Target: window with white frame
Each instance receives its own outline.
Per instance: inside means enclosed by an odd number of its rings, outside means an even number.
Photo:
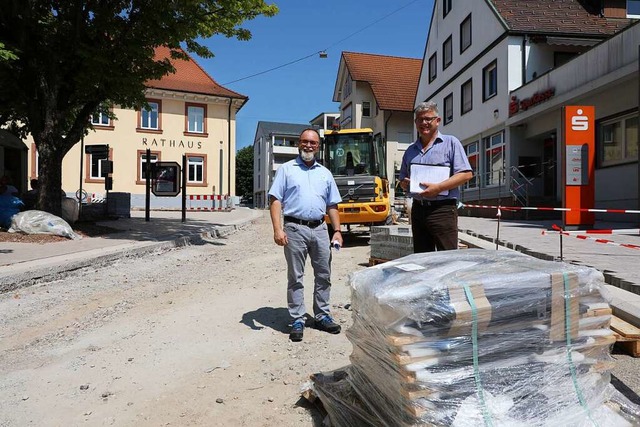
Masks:
[[[636,114],[632,114],[599,123],[599,140],[601,159],[600,166],[607,166],[638,161],[638,118]]]
[[[204,106],[198,105],[186,105],[187,113],[187,132],[192,133],[205,133],[205,120],[206,110]]]
[[[110,126],[111,124],[110,118],[106,112],[96,112],[98,113],[94,113],[91,117],[91,123],[95,126]]]
[[[471,15],[470,15],[461,22],[460,28],[460,53],[464,52],[467,48],[471,46],[472,42],[472,32],[471,19]]]
[[[627,18],[632,18],[636,19],[640,18],[640,0],[627,0]]]
[[[473,106],[472,93],[472,79],[470,79],[461,85],[461,115],[462,115],[472,110]]]
[[[443,18],[446,17],[451,10],[452,8],[452,1],[454,0],[443,0]]]
[[[497,59],[492,62],[483,69],[483,102],[497,95]]]
[[[139,152],[138,161],[138,170],[139,172],[138,177],[139,177],[138,181],[146,181],[146,165],[147,157],[146,152]],[[159,154],[156,152],[151,152],[149,158],[151,163],[156,163],[159,158]]]
[[[465,146],[465,151],[474,174],[471,180],[467,181],[467,188],[474,188],[478,187],[478,178],[477,174],[479,166],[479,141],[475,141]]]
[[[160,104],[158,102],[154,102],[148,101],[148,107],[143,107],[140,113],[141,120],[140,127],[143,129],[160,130],[159,123]]]
[[[445,125],[452,122],[453,120],[453,93],[450,94],[444,98],[444,123]]]
[[[362,103],[362,116],[365,117],[371,117],[371,103],[366,101]]]
[[[483,139],[483,144],[485,152],[484,161],[484,182],[485,186],[501,185],[505,182],[504,163],[505,162],[503,132],[499,132],[495,134]]]
[[[188,174],[187,175],[187,183],[195,183],[200,184],[204,183],[204,157],[196,156],[189,156],[187,159]]]
[[[90,154],[90,179],[104,179],[102,172],[102,160],[108,160],[108,153],[104,152],[99,153],[94,153]]]
[[[443,44],[443,70],[447,68],[452,62],[452,36],[449,36],[445,41]]]
[[[437,75],[437,53],[434,53],[429,59],[429,83],[433,82],[436,79]]]

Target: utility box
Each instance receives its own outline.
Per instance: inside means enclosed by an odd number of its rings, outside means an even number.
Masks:
[[[107,208],[107,217],[130,218],[131,204],[131,193],[119,192],[109,192],[106,200]]]

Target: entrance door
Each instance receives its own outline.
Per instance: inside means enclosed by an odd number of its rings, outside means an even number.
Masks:
[[[556,143],[555,138],[551,138],[544,139],[543,160],[543,168],[542,172],[544,197],[551,198],[555,200],[557,195],[556,191],[557,187],[556,184],[558,173],[557,166],[558,168],[557,158]]]

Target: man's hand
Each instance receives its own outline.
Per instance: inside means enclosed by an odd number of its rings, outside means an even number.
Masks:
[[[423,182],[419,184],[422,187],[426,187],[426,189],[420,193],[421,196],[425,198],[434,198],[440,194],[444,189],[441,185],[436,183],[431,183]]]
[[[282,246],[286,246],[288,243],[287,235],[282,229],[274,231],[274,240],[277,245]]]
[[[336,230],[333,235],[331,239],[331,242],[338,242],[341,247],[343,246],[343,238],[341,232],[338,230]]]
[[[410,183],[410,179],[409,178],[405,178],[399,183],[401,187],[404,191],[407,191],[409,187]]]

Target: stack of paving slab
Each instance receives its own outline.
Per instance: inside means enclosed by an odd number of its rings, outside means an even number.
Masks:
[[[611,309],[602,295],[603,274],[592,268],[534,259],[517,253],[470,249],[411,255],[357,272],[351,275],[353,325],[346,333],[353,346],[351,365],[337,371],[313,376],[314,387],[335,426],[517,426],[631,426],[640,424],[640,409],[610,385],[610,369],[614,366],[609,351],[615,339],[610,329]]]
[[[382,260],[391,260],[403,257],[413,253],[413,246],[411,226],[392,225],[390,226],[372,226],[370,232],[370,242],[371,258]]]

